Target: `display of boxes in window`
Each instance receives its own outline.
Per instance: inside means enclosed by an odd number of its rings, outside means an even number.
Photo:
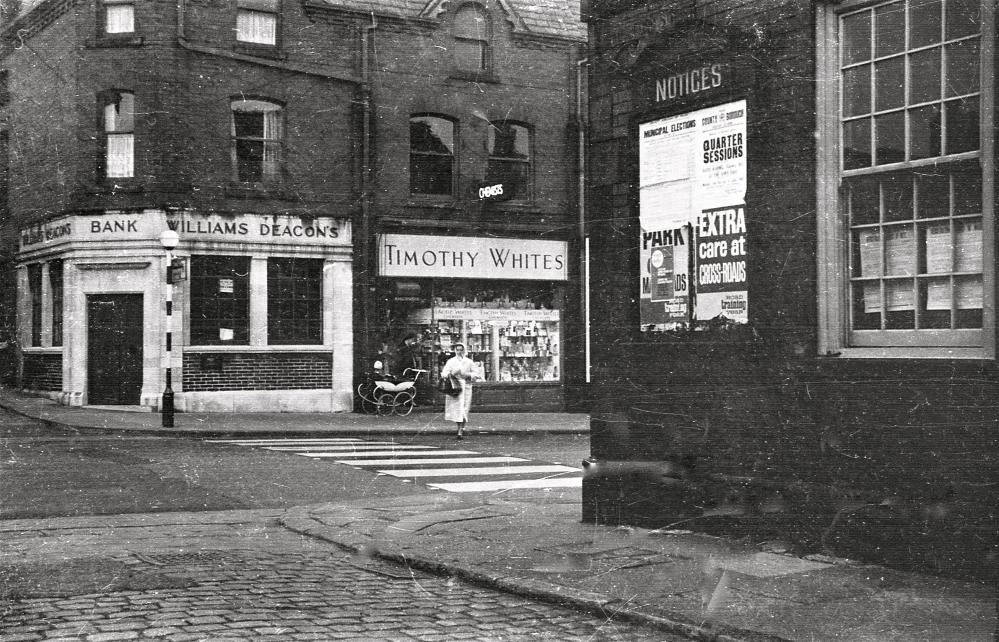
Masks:
[[[444,305],[414,311],[408,319],[412,331],[423,336],[429,333],[436,338],[423,344],[423,363],[432,363],[435,350],[438,362],[450,355],[455,344],[463,343],[469,356],[480,371],[480,377],[486,382],[524,382],[559,381],[559,310],[537,309],[527,300],[519,301],[522,307],[508,307],[515,303],[505,302],[506,307],[489,308],[490,301],[460,301],[449,307]],[[474,303],[480,307],[471,307],[465,303]]]

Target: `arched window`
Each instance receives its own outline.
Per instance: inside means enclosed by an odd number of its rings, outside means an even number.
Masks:
[[[280,105],[260,100],[237,100],[232,102],[232,154],[235,179],[240,183],[275,184],[280,182],[283,156],[283,140],[282,109]]]
[[[134,176],[134,93],[113,91],[102,94],[102,124],[104,133],[103,178],[129,178]]]
[[[488,138],[489,155],[486,182],[491,185],[503,184],[504,197],[508,200],[532,200],[532,144],[530,128],[522,124],[502,121],[490,123]]]
[[[454,171],[454,142],[455,127],[453,122],[445,118],[428,115],[417,115],[410,118],[410,192],[414,194],[443,195],[453,195]]]
[[[490,44],[491,36],[491,23],[489,15],[482,6],[475,4],[466,4],[458,9],[454,17],[453,28],[454,43],[453,50],[456,69],[467,72],[481,73],[490,70],[491,58]]]

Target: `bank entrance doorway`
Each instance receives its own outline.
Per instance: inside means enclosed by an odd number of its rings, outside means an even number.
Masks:
[[[88,405],[138,405],[140,401],[142,382],[143,334],[143,294],[101,294],[87,296],[88,339]]]

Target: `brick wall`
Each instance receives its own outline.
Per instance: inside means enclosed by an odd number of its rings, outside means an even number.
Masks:
[[[202,353],[186,351],[183,360],[183,389],[190,392],[240,390],[327,389],[331,386],[332,368],[332,355],[327,353]]]
[[[23,362],[23,380],[22,387],[27,390],[50,391],[60,391],[62,387],[62,354],[33,354],[29,353],[24,355]]]
[[[140,2],[136,9],[136,37],[123,46],[98,37],[96,3],[65,3],[55,20],[27,38],[23,47],[8,36],[3,65],[10,70],[11,101],[5,112],[11,135],[11,207],[20,226],[33,219],[78,209],[159,207],[169,202],[218,211],[266,213],[350,213],[354,191],[353,155],[356,142],[351,104],[357,87],[353,84],[302,71],[303,66],[349,77],[352,71],[349,48],[355,43],[339,29],[309,30],[300,4],[286,3],[284,54],[275,58],[259,57],[260,63],[188,50],[177,46],[177,2]],[[285,186],[277,192],[247,192],[233,189],[230,132],[230,99],[242,96],[266,98],[285,105]],[[135,178],[104,182],[96,174],[101,136],[97,93],[111,88],[132,91],[136,95]],[[188,3],[188,41],[234,55],[235,5],[231,3]]]
[[[946,496],[956,501],[981,502],[983,480],[999,477],[997,399],[999,380],[994,362],[820,359],[816,353],[818,285],[816,281],[814,32],[812,3],[795,0],[761,3],[735,1],[657,2],[591,22],[594,68],[590,83],[589,234],[593,241],[592,290],[595,409],[590,443],[594,457],[609,460],[665,460],[695,462],[698,472],[771,480],[785,486],[810,483],[843,489],[876,503],[891,495],[922,501]],[[631,139],[634,123],[663,116],[640,93],[651,78],[627,54],[635,50],[668,68],[704,59],[697,50],[658,59],[685,31],[706,25],[740,34],[748,52],[763,62],[745,88],[714,98],[715,104],[744,96],[749,102],[747,223],[749,230],[749,326],[652,336],[638,332],[637,142]],[[658,520],[683,504],[655,485],[636,482],[636,486],[608,490],[601,498],[629,496],[610,507],[620,521]],[[670,20],[650,20],[652,15],[670,15]]]

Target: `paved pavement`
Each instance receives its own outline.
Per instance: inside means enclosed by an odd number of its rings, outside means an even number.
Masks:
[[[387,559],[414,569],[453,576],[521,595],[642,622],[699,639],[724,640],[950,641],[971,642],[997,639],[997,595],[993,586],[909,573],[822,556],[798,557],[687,531],[656,531],[581,524],[578,500],[546,499],[542,490],[528,498],[507,493],[445,494],[428,490],[420,494],[364,503],[335,503],[291,508],[276,517],[289,530],[355,550],[360,559]],[[319,418],[274,414],[204,419],[206,433],[396,433],[399,419],[330,418],[321,430]],[[58,423],[80,418],[77,426],[152,431],[154,427],[118,417],[126,412],[62,409],[0,391],[0,406]],[[580,415],[519,415],[479,416],[482,430],[552,428],[556,425],[572,430],[586,422]],[[434,418],[413,415],[413,429],[421,432],[439,425]],[[178,416],[185,432],[198,432],[190,417]]]
[[[454,423],[444,421],[443,413],[419,408],[406,417],[385,417],[355,413],[174,413],[174,428],[163,428],[161,414],[136,407],[129,410],[117,410],[106,407],[76,407],[64,406],[46,398],[21,394],[0,386],[0,407],[54,424],[106,431],[126,431],[166,435],[195,434],[220,436],[274,434],[300,435],[338,433],[361,434],[415,434],[454,433]],[[581,413],[477,413],[472,410],[467,429],[473,432],[495,433],[512,432],[551,432],[572,433],[589,432],[589,416]]]

